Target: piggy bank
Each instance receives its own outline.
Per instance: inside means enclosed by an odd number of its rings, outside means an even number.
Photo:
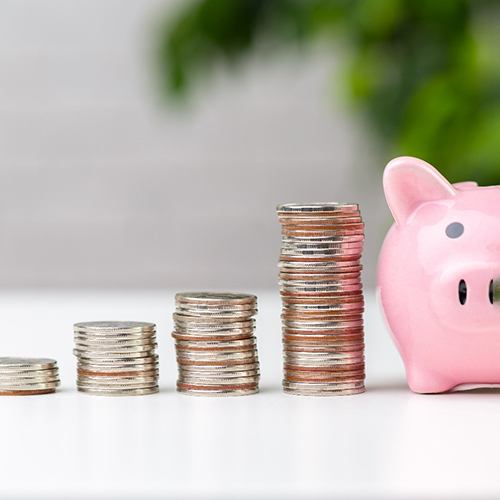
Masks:
[[[500,186],[480,187],[474,182],[450,183],[430,164],[416,158],[402,157],[391,161],[385,168],[383,182],[386,199],[395,220],[384,241],[380,255],[378,269],[378,295],[387,323],[404,363],[409,387],[416,393],[438,393],[464,386],[500,385],[500,279]]]

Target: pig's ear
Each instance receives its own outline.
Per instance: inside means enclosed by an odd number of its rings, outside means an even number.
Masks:
[[[433,167],[425,161],[411,157],[399,157],[389,162],[384,171],[383,180],[384,190],[387,202],[396,222],[401,225],[419,205],[426,202],[452,198],[456,195],[456,191],[450,183]]]

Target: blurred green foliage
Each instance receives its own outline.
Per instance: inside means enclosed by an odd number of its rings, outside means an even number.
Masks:
[[[194,0],[183,4],[175,17],[167,19],[161,30],[159,57],[162,81],[167,92],[179,97],[188,95],[190,87],[224,64],[231,65],[242,60],[263,44],[274,49],[296,48],[297,43],[306,48],[322,37],[333,44],[340,42],[349,48],[345,71],[348,93],[357,111],[365,115],[371,128],[378,136],[387,157],[402,154],[421,157],[434,164],[452,181],[475,179],[481,184],[500,183],[500,0]]]

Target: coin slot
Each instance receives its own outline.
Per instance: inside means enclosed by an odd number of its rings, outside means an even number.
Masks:
[[[489,300],[492,305],[494,302],[494,285],[493,280],[490,280],[489,287]]]
[[[459,282],[458,289],[458,293],[460,304],[463,305],[466,303],[467,297],[467,286],[465,280],[461,279]]]

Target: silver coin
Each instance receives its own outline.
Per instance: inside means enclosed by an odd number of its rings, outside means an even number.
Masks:
[[[34,377],[38,376],[42,377],[46,376],[50,376],[58,373],[58,368],[59,367],[55,366],[51,368],[41,369],[22,369],[12,368],[0,369],[0,377],[9,377],[13,376],[20,377]]]
[[[126,351],[122,349],[118,350],[110,351],[90,351],[78,349],[74,349],[73,352],[75,356],[80,357],[84,359],[110,359],[127,360],[133,358],[146,358],[153,354],[154,354],[154,348],[146,351]]]
[[[286,385],[290,388],[296,387],[297,388],[315,390],[330,391],[349,390],[353,389],[364,388],[364,381],[346,383],[340,382],[295,382],[285,381]]]
[[[109,358],[89,359],[89,360],[82,358],[78,358],[78,364],[89,366],[97,366],[102,367],[106,366],[113,367],[122,367],[131,366],[135,367],[140,366],[150,365],[152,364],[157,365],[160,357],[156,353],[145,357],[137,358],[124,357],[126,358]]]
[[[135,365],[119,363],[120,364],[105,364],[93,363],[91,362],[87,363],[80,361],[77,364],[77,369],[82,371],[99,372],[115,372],[134,371],[132,372],[141,371],[149,371],[158,369],[158,363],[143,363]]]
[[[87,389],[96,389],[113,391],[117,391],[137,389],[148,389],[157,386],[157,380],[155,380],[144,382],[139,381],[137,382],[109,383],[102,381],[91,381],[86,379],[84,380],[77,379],[77,387]]]
[[[38,370],[54,368],[57,364],[56,360],[49,358],[34,358],[12,357],[0,357],[0,369],[5,370],[9,369],[20,370]]]
[[[226,361],[250,358],[254,358],[257,354],[254,348],[249,350],[237,352],[211,351],[206,352],[202,351],[195,351],[177,350],[177,357],[183,360],[214,360]]]
[[[93,395],[106,396],[136,396],[154,394],[159,392],[159,386],[153,386],[155,387],[136,389],[123,389],[119,390],[111,389],[112,390],[106,389],[94,388],[78,387],[78,391],[89,394]]]
[[[176,310],[180,312],[191,313],[191,312],[198,313],[214,314],[237,313],[253,315],[257,312],[256,303],[250,303],[248,304],[234,304],[230,305],[208,304],[177,304]]]
[[[260,376],[260,369],[244,370],[218,371],[198,370],[193,370],[189,369],[179,368],[179,376],[204,378],[208,378],[208,377],[212,380],[216,380],[220,378],[226,379],[227,378],[254,377]]]
[[[248,339],[254,337],[254,329],[217,330],[209,331],[205,330],[196,331],[177,328],[172,334],[173,338],[179,341],[182,340],[191,342],[204,341],[219,341],[242,340]]]
[[[260,376],[246,376],[225,378],[219,377],[217,379],[213,379],[210,377],[201,377],[183,374],[178,377],[178,383],[191,385],[212,386],[235,385],[258,384]]]
[[[90,322],[83,322],[75,323],[74,326],[75,329],[86,331],[89,330],[101,330],[112,331],[121,330],[125,331],[136,330],[151,330],[156,328],[156,324],[148,322],[124,321],[92,321]]]
[[[287,385],[283,385],[284,392],[289,394],[301,396],[314,396],[318,397],[335,396],[344,396],[360,394],[364,393],[367,390],[363,387],[352,389],[348,389],[333,391],[335,390],[326,391],[319,389],[309,389],[301,387],[290,387]]]
[[[245,311],[213,311],[209,312],[204,310],[190,310],[177,308],[177,313],[183,317],[188,318],[205,318],[210,321],[219,319],[226,320],[246,320],[252,317],[257,313],[256,309]]]
[[[200,364],[192,365],[187,365],[179,364],[179,370],[188,371],[192,370],[193,371],[217,373],[227,372],[231,372],[239,370],[243,371],[254,370],[259,370],[259,362],[254,362],[252,363],[244,363],[236,365],[233,364],[229,365],[206,365]]]
[[[360,259],[357,258],[352,260],[340,262],[324,261],[313,261],[312,259],[305,261],[281,261],[277,264],[280,269],[303,270],[315,270],[319,272],[339,272],[340,269],[360,265]]]
[[[361,312],[365,311],[363,302],[356,303],[355,301],[351,303],[341,303],[336,305],[318,304],[317,305],[311,304],[287,304],[283,306],[284,314],[291,313],[291,314],[310,313],[326,313],[324,314],[333,313],[340,313],[352,311]]]
[[[240,304],[255,303],[257,299],[256,295],[228,292],[183,292],[181,293],[177,293],[175,297],[176,303],[191,303],[214,304]]]
[[[152,343],[156,341],[156,333],[152,332],[147,335],[139,335],[135,334],[131,335],[125,335],[121,334],[117,336],[99,335],[95,336],[76,332],[74,335],[74,340],[80,342],[92,344],[133,344]]]
[[[6,377],[0,377],[0,385],[20,384],[43,383],[47,383],[58,382],[60,381],[58,373],[50,376],[38,377],[20,377],[16,376]]]
[[[118,353],[122,353],[126,355],[130,353],[145,352],[153,352],[157,347],[157,343],[136,344],[134,345],[120,344],[112,346],[107,344],[94,344],[90,345],[79,342],[75,342],[75,350],[79,352],[94,353],[102,353],[104,352],[117,354]]]
[[[237,389],[239,390],[231,389],[208,390],[200,389],[185,389],[177,388],[178,392],[188,395],[197,396],[209,396],[213,397],[234,396],[241,396],[252,395],[258,393],[259,391],[258,387],[251,389]]]
[[[151,365],[151,366],[142,367],[138,368],[104,369],[99,368],[99,369],[83,367],[78,366],[77,371],[78,374],[84,376],[94,376],[103,377],[107,376],[112,377],[137,376],[158,376],[159,372],[159,367]]]
[[[359,213],[359,205],[355,203],[324,202],[320,203],[308,203],[304,204],[296,203],[288,203],[280,204],[276,207],[277,212],[282,212],[286,213],[291,212],[351,212]]]
[[[119,333],[99,332],[95,333],[79,332],[74,332],[74,339],[76,339],[87,342],[131,342],[152,341],[156,339],[156,331],[149,331],[151,332],[139,333]]]
[[[180,349],[210,349],[227,348],[252,347],[256,345],[256,338],[257,337],[253,336],[247,339],[238,340],[218,341],[199,341],[195,342],[185,341],[176,340],[176,347]]]
[[[129,386],[131,385],[136,386],[138,385],[145,386],[149,384],[158,384],[158,376],[132,376],[128,377],[98,376],[80,375],[79,373],[77,383],[83,386],[89,386],[91,385],[108,387],[117,386]]]
[[[0,383],[0,392],[15,391],[19,391],[23,390],[27,391],[38,390],[45,390],[54,389],[60,385],[60,381],[58,379],[51,382],[42,382],[24,383],[22,382]]]
[[[220,327],[223,326],[226,328],[231,327],[239,328],[252,326],[255,322],[255,320],[248,317],[240,318],[242,317],[226,317],[211,315],[193,316],[189,316],[179,312],[175,312],[173,315],[174,322],[180,325],[194,326],[202,328],[204,324],[209,328],[216,326]]]

